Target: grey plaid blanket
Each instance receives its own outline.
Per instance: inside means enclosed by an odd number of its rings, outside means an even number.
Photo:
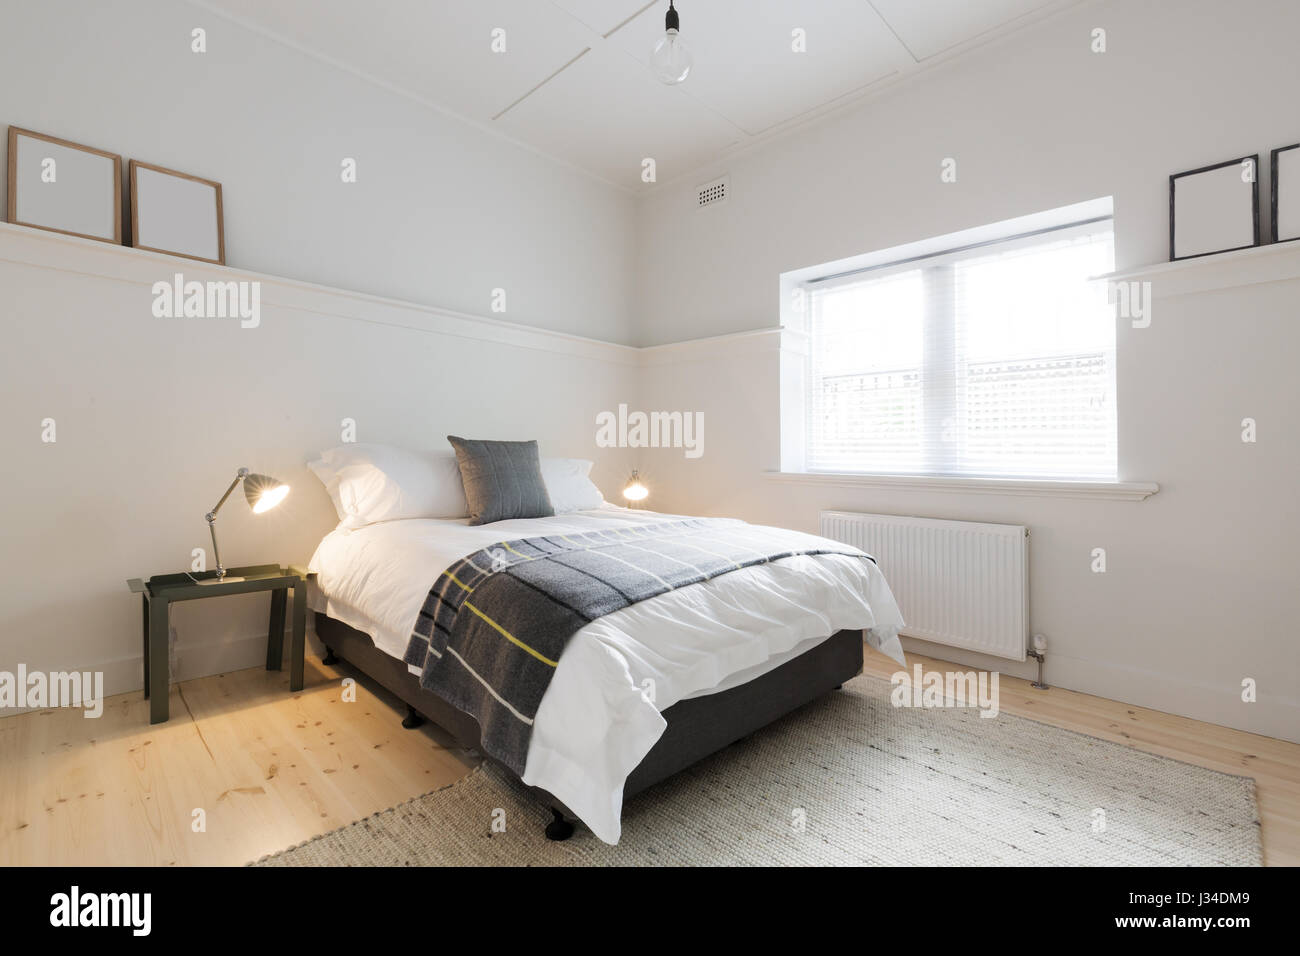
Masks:
[[[637,602],[735,570],[799,554],[838,553],[873,560],[855,549],[838,547],[791,532],[752,526],[734,519],[688,519],[616,529],[504,541],[466,556],[442,572],[430,590],[403,658],[408,664],[422,667],[421,685],[479,721],[484,751],[523,775],[535,715],[569,639],[587,623]]]

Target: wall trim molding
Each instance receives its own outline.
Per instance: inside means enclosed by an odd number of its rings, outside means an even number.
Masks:
[[[158,281],[169,281],[177,271],[197,281],[256,281],[262,285],[262,310],[281,308],[361,322],[385,325],[633,366],[640,364],[640,348],[469,313],[232,267],[179,258],[164,254],[7,223],[0,223],[0,262],[149,287]],[[147,308],[151,302],[147,292],[141,306]]]
[[[789,330],[778,327],[770,327],[642,347],[638,348],[642,366],[655,367],[690,362],[736,357],[762,352],[776,352],[784,348]]]
[[[736,357],[762,352],[806,354],[807,333],[791,328],[774,326],[647,346],[627,345],[440,307],[229,266],[190,260],[126,246],[62,234],[0,221],[0,262],[148,287],[159,281],[169,281],[177,271],[196,281],[255,281],[262,284],[262,310],[279,308],[352,321],[407,328],[418,331],[554,353],[634,367],[652,367]]]

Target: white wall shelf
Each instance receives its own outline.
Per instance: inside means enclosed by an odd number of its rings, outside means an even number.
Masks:
[[[1300,279],[1300,240],[1268,244],[1239,250],[1127,269],[1093,277],[1099,281],[1113,282],[1126,281],[1150,281],[1152,294],[1157,298],[1206,292],[1255,284]]]

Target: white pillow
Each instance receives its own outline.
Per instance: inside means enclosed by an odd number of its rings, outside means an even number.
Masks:
[[[335,506],[342,528],[353,529],[376,522],[409,518],[460,518],[469,516],[469,509],[455,456],[412,452],[398,447],[378,444],[347,444],[325,452],[308,466],[324,484]]]
[[[543,480],[556,515],[599,508],[604,502],[601,492],[588,477],[594,463],[583,459],[554,459],[542,458],[540,464]]]
[[[377,522],[410,518],[465,518],[470,514],[457,461],[454,454],[418,453],[394,446],[365,443],[346,444],[322,453],[319,459],[308,463],[308,467],[323,483],[333,502],[343,529],[355,529]],[[605,502],[601,493],[588,477],[594,463],[581,459],[544,459],[540,461],[542,477],[556,515],[598,508]]]

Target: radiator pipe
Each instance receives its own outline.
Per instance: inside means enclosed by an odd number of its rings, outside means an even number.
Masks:
[[[1031,683],[1032,687],[1042,690],[1050,689],[1043,679],[1043,672],[1047,642],[1045,636],[1041,634],[1034,634],[1033,639],[1033,649],[1027,650],[1027,656],[1037,661],[1037,679]]]

